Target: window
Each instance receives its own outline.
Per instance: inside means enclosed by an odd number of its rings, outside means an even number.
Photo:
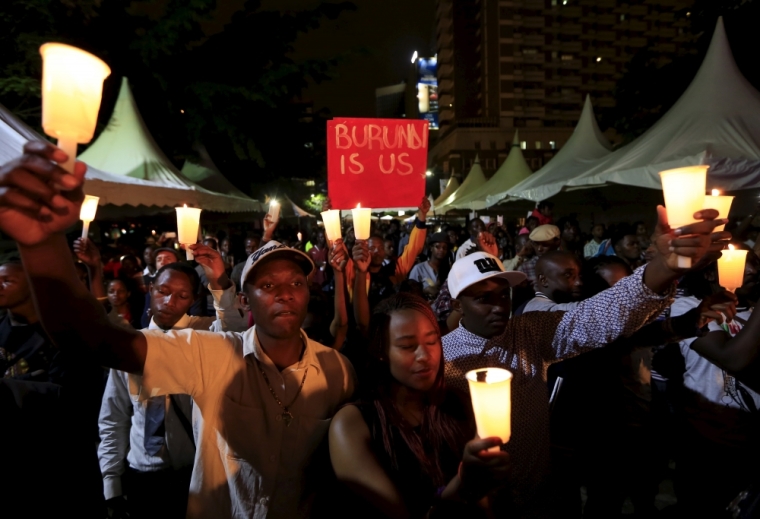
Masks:
[[[626,15],[625,14],[621,14],[620,17],[620,21],[625,21],[626,17]]]
[[[522,150],[526,150],[527,148],[527,141],[521,141],[520,144],[520,146]]]
[[[513,36],[513,26],[509,25],[501,25],[499,29],[499,33],[501,38],[512,38]]]
[[[496,141],[491,141],[490,144],[490,149],[492,150],[496,150]]]
[[[480,150],[481,149],[481,145],[480,141],[475,141],[474,146],[476,150]]]
[[[550,149],[555,150],[556,148],[556,141],[549,141],[549,145]]]
[[[558,55],[558,52],[556,51],[552,51],[551,55],[552,59],[557,59]]]
[[[537,50],[533,48],[526,48],[522,51],[524,55],[533,55],[537,54]]]
[[[536,141],[535,144],[536,149],[541,149],[542,147],[542,142],[540,141]]]
[[[564,54],[561,56],[561,60],[564,61],[572,61],[574,58],[574,56],[569,54]]]

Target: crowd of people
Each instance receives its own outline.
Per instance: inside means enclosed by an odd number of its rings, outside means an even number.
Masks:
[[[59,168],[66,155],[51,145],[33,141],[22,157],[0,167],[0,232],[16,242],[19,250],[0,265],[0,401],[8,496],[19,517],[52,517],[69,512],[78,517],[453,517],[618,517],[627,498],[637,517],[655,517],[658,486],[674,461],[678,517],[722,517],[732,500],[753,484],[752,470],[758,460],[760,318],[751,311],[760,294],[753,214],[740,222],[717,219],[717,211],[704,207],[691,225],[672,230],[661,206],[653,230],[642,223],[595,224],[583,232],[574,214],[555,218],[551,202],[541,202],[523,224],[468,218],[466,225],[429,221],[430,202],[423,198],[413,222],[377,220],[368,240],[357,240],[348,220],[341,239],[330,242],[318,224],[304,236],[265,217],[261,234],[251,234],[239,245],[228,237],[206,236],[200,243],[180,246],[168,233],[116,258],[90,240],[66,235],[77,224],[86,167],[78,162],[72,175]],[[496,366],[512,372],[511,440],[477,437],[465,372]],[[715,271],[719,252],[729,241],[748,250],[743,286],[731,294],[721,288]],[[678,268],[678,255],[692,258],[691,269]],[[730,231],[713,232],[727,222]]]

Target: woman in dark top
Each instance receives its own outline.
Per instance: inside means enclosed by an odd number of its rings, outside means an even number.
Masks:
[[[330,458],[338,480],[349,492],[341,501],[342,508],[370,517],[373,510],[378,517],[416,517],[453,515],[472,517],[478,501],[497,485],[508,469],[507,453],[485,451],[500,444],[498,437],[466,441],[474,436],[472,422],[466,407],[444,388],[444,366],[440,334],[435,317],[427,303],[419,297],[402,293],[380,302],[370,321],[367,377],[361,384],[366,390],[358,403],[343,407],[333,419],[329,433]]]

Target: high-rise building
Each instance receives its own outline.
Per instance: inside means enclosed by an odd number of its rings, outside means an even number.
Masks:
[[[407,85],[404,81],[399,84],[377,88],[375,92],[376,100],[376,117],[381,118],[401,118],[406,116],[406,107]]]
[[[568,139],[580,115],[585,96],[589,93],[596,107],[614,107],[613,91],[627,64],[639,49],[647,47],[667,59],[685,39],[687,8],[694,0],[438,0],[436,16],[438,56],[439,130],[435,144],[431,148],[431,162],[445,173],[468,171],[477,153],[485,173],[492,173],[505,158],[516,129],[527,160],[534,170],[543,165]]]

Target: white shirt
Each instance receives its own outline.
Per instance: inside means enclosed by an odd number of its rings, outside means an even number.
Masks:
[[[166,394],[165,445],[156,456],[149,455],[144,449],[145,403],[130,395],[130,385],[139,389],[142,377],[111,369],[105,390],[98,422],[101,442],[98,447],[98,457],[104,481],[104,495],[107,500],[122,495],[121,477],[126,470],[125,458],[131,468],[142,472],[185,467],[192,465],[196,448],[182,425],[168,395]],[[235,308],[236,292],[234,285],[226,290],[210,290],[214,298],[214,306],[217,312],[217,318],[212,317],[184,316],[174,325],[173,330],[190,329],[220,331],[244,331],[248,325]],[[186,419],[190,422],[192,414],[192,399],[186,395],[174,395]],[[157,330],[165,333],[152,319],[148,330]]]
[[[457,249],[455,261],[465,257],[470,248],[478,246],[469,238]]]
[[[302,332],[305,348],[301,360],[281,371],[277,368],[259,345],[255,326],[244,333],[216,333],[182,330],[163,333],[151,330],[143,330],[148,343],[141,398],[167,394],[189,394],[194,400],[198,441],[188,504],[187,518],[296,518],[309,516],[314,489],[312,485],[330,470],[327,456],[313,456],[325,438],[333,415],[354,393],[355,375],[350,362],[338,352],[311,340]],[[270,387],[288,407],[294,418],[288,427],[282,418],[283,410],[270,392]],[[263,378],[260,369],[264,369],[271,386]],[[303,388],[296,398],[302,380]]]

